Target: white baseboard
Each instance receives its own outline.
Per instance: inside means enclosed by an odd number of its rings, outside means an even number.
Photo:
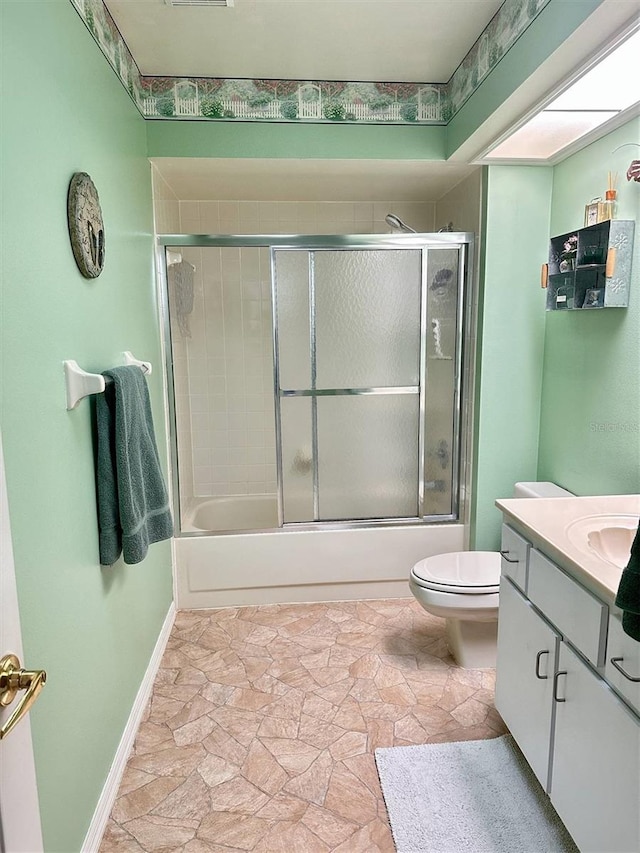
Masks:
[[[115,800],[128,758],[134,743],[141,719],[150,697],[157,672],[174,623],[176,611],[174,602],[172,602],[168,611],[134,702],[121,739],[81,849],[81,853],[97,853]]]

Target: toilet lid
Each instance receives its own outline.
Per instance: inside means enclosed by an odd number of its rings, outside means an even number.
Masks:
[[[499,553],[471,551],[443,554],[429,557],[417,563],[413,569],[413,575],[420,584],[432,589],[459,593],[484,594],[497,592],[500,580],[501,564]]]

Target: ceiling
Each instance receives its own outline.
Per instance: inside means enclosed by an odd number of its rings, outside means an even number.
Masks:
[[[273,79],[446,83],[500,6],[503,0],[235,0],[232,7],[170,6],[163,0],[106,0],[107,6],[143,75]]]
[[[301,160],[206,158],[156,158],[152,161],[179,200],[300,201],[336,201],[373,202],[377,201],[418,202],[436,201],[477,168],[466,164],[428,161],[354,160]]]

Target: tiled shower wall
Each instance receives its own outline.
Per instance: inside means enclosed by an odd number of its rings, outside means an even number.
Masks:
[[[182,335],[175,325],[172,334],[175,378],[182,507],[192,499],[210,496],[275,494],[275,434],[273,404],[273,374],[269,253],[266,249],[182,249],[182,259],[194,265],[194,309],[188,318],[190,337]],[[178,233],[197,234],[334,234],[389,233],[384,216],[391,211],[418,231],[434,230],[434,205],[413,203],[197,201],[180,201]],[[166,215],[173,213],[172,201],[164,199],[162,212]]]

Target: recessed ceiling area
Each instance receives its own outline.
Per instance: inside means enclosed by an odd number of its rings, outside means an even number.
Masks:
[[[234,6],[170,6],[163,0],[106,0],[107,6],[134,57],[143,75],[310,80],[412,82],[446,83],[501,5],[503,0],[331,0],[234,0]]]
[[[178,200],[294,201],[337,201],[370,202],[380,201],[435,202],[478,168],[467,164],[424,161],[357,160],[311,160],[204,158],[153,158],[153,163]]]
[[[612,49],[605,51],[551,97],[537,112],[519,123],[515,130],[492,146],[482,159],[488,162],[516,160],[553,162],[570,153],[575,145],[590,140],[594,131],[607,132],[614,120],[624,121],[638,111],[640,104],[640,29],[636,27],[617,40]]]

